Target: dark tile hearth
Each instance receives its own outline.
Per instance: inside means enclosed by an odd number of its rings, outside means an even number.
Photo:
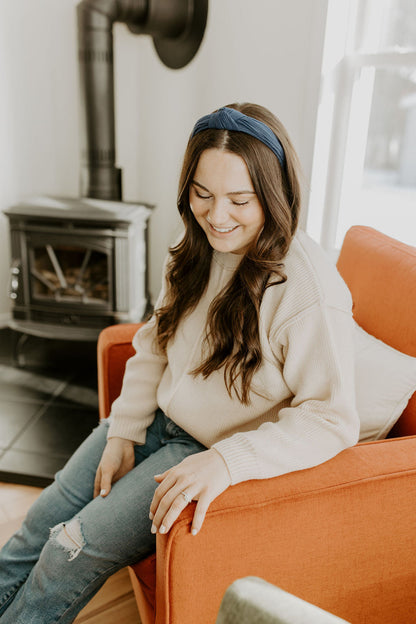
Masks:
[[[98,423],[98,408],[96,354],[96,344],[92,342],[76,342],[45,339],[29,336],[20,349],[19,366],[16,360],[16,343],[19,335],[6,327],[0,330],[0,481],[42,486],[47,486],[53,479],[55,472],[61,468],[73,452]]]

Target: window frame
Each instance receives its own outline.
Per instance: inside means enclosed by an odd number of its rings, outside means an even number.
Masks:
[[[364,28],[371,23],[371,35],[374,40],[373,12],[357,0],[328,0],[327,24],[322,67],[321,94],[317,120],[307,224],[307,231],[336,259],[338,252],[336,241],[341,211],[342,199],[347,169],[349,150],[348,144],[351,139],[354,98],[363,70],[413,68],[416,72],[416,48],[412,50],[397,48],[381,48],[376,51],[357,50],[354,43],[358,27]],[[369,106],[371,105],[372,89],[369,93]]]

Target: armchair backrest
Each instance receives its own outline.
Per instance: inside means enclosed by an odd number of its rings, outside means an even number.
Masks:
[[[353,226],[346,233],[337,264],[338,269],[352,293],[354,318],[363,329],[394,348],[416,358],[416,248],[400,242],[367,226]],[[407,407],[391,432],[390,436],[416,435],[416,392],[408,403]]]

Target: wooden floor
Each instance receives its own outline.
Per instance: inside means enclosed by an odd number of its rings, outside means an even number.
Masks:
[[[80,613],[74,622],[78,624],[111,624],[115,621],[119,624],[141,624],[127,570],[126,569],[119,572],[109,579],[100,591]],[[26,486],[0,483],[0,548],[19,527],[29,507],[36,499],[42,490],[38,488]]]

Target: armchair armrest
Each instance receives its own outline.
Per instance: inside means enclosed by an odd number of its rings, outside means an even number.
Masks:
[[[135,353],[131,343],[134,336],[137,331],[142,324],[121,324],[108,327],[101,331],[98,341],[97,348],[98,383],[99,405],[100,418],[105,418],[109,417],[112,402],[119,396],[121,390],[126,361],[130,357]]]
[[[416,601],[416,532],[413,527],[416,514],[416,436],[360,444],[344,451],[334,458],[317,467],[266,480],[250,481],[231,487],[212,503],[200,533],[194,537],[189,532],[195,504],[189,505],[166,536],[157,535],[156,593],[156,624],[206,624],[214,622],[226,589],[234,580],[247,576],[258,576],[301,598],[354,623],[381,624],[412,621]]]

